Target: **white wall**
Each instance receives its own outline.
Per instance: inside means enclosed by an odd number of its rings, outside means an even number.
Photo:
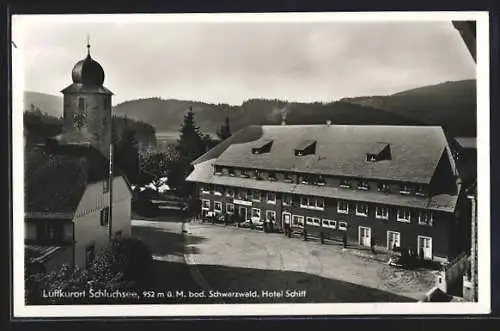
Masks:
[[[100,226],[100,211],[104,208],[109,206],[109,194],[103,192],[103,182],[89,185],[82,198],[78,207],[74,221],[75,227],[75,263],[81,267],[85,267],[85,251],[88,246],[94,244],[96,255],[108,242],[108,226]],[[121,229],[123,236],[130,235],[131,203],[131,194],[123,177],[114,178],[113,201],[114,200],[112,214],[113,219],[112,226],[113,235]]]

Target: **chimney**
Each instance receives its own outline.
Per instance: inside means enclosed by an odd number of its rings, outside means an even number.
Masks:
[[[279,111],[281,112],[282,120],[281,125],[286,125],[287,110],[287,106],[285,106]]]
[[[326,123],[327,126],[330,126],[331,124],[331,120],[327,120]]]

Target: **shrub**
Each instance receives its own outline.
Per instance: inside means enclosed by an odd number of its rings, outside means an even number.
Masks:
[[[83,291],[89,289],[89,275],[87,271],[77,268],[73,269],[71,266],[63,265],[56,270],[49,273],[42,272],[26,273],[25,284],[25,296],[26,304],[44,304],[67,303],[76,303],[74,299],[69,299],[54,297],[43,297],[44,294],[52,293],[59,290],[66,293]]]
[[[152,268],[152,254],[150,250],[144,243],[137,239],[133,238],[123,238],[119,239],[115,239],[108,244],[98,255],[91,266],[92,278],[98,284],[102,284],[107,287],[119,288],[137,286],[141,286],[148,278],[151,274]]]

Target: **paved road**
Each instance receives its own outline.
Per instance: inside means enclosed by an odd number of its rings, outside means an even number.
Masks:
[[[354,254],[351,250],[344,251],[341,246],[333,244],[323,245],[313,241],[305,242],[297,238],[287,238],[279,234],[268,234],[253,230],[198,223],[188,223],[187,239],[189,246],[188,262],[195,264],[204,278],[212,288],[220,291],[247,290],[256,290],[260,297],[234,300],[230,302],[399,302],[419,300],[434,284],[434,274],[429,271],[412,271],[397,269],[381,262]]]
[[[184,303],[188,304],[199,303],[211,303],[205,300],[196,298],[189,298],[189,292],[197,293],[202,289],[192,277],[184,260],[185,246],[182,230],[182,219],[175,217],[163,217],[155,220],[132,220],[132,236],[142,240],[153,251],[154,265],[154,275],[152,275],[150,288],[152,293],[150,298],[144,300],[144,303],[155,303],[163,304]],[[178,289],[184,291],[184,297],[176,295]],[[172,297],[167,297],[171,291]]]

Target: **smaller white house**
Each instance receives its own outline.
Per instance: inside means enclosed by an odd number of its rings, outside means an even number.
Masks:
[[[36,147],[27,152],[25,172],[25,251],[34,260],[43,263],[47,271],[52,270],[62,264],[72,265],[84,268],[92,261],[97,253],[108,243],[110,238],[117,236],[131,236],[131,205],[132,193],[125,176],[117,168],[114,174],[112,196],[112,204],[110,200],[109,161],[101,152],[89,145],[74,144],[72,145],[51,145]]]

